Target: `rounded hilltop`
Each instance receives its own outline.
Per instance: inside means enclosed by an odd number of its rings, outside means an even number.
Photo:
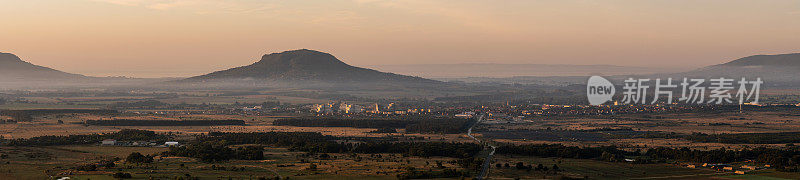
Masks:
[[[238,80],[253,81],[288,82],[296,83],[303,82],[344,83],[372,83],[403,84],[421,84],[440,83],[442,82],[422,78],[381,72],[375,70],[348,65],[329,53],[307,49],[299,49],[276,53],[264,54],[260,60],[250,65],[219,71],[204,75],[194,77],[184,80],[189,82],[194,81],[208,82],[211,81],[222,81],[229,82]]]

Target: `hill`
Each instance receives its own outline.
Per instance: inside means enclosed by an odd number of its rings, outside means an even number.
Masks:
[[[8,53],[0,53],[0,81],[5,82],[19,82],[42,81],[50,81],[73,80],[87,78],[82,75],[68,73],[46,67],[35,65],[24,61],[14,54]]]
[[[175,79],[167,78],[152,78],[148,79],[144,78],[108,77],[93,77],[69,73],[42,66],[37,65],[24,61],[16,55],[9,53],[0,53],[0,82],[2,85],[0,89],[47,89],[70,88],[79,87],[83,88],[106,87],[142,87],[143,85]]]
[[[794,87],[800,85],[800,79],[796,78],[800,76],[800,53],[792,54],[766,55],[758,55],[750,56],[738,59],[722,64],[709,66],[681,74],[687,77],[703,77],[708,78],[713,77],[717,78],[721,77],[737,79],[744,77],[750,79],[760,77],[765,81],[765,85],[769,86],[788,87]]]
[[[215,83],[277,84],[293,86],[305,86],[317,84],[332,85],[350,85],[354,84],[367,85],[429,85],[443,83],[441,82],[422,78],[382,72],[370,69],[362,68],[349,65],[341,61],[332,55],[327,53],[305,49],[288,51],[278,53],[266,54],[257,62],[250,65],[219,71],[204,75],[189,78],[178,82],[195,83],[201,82],[206,83]]]
[[[768,55],[758,55],[750,56],[742,58],[726,63],[719,65],[722,66],[761,66],[790,67],[800,67],[800,53],[794,53],[790,54]]]

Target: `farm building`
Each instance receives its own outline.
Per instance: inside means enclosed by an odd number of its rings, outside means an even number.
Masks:
[[[744,165],[740,167],[743,169],[755,170],[758,168],[754,166]]]
[[[116,145],[117,141],[113,139],[106,139],[102,141],[101,140],[101,145],[107,146],[111,146]]]

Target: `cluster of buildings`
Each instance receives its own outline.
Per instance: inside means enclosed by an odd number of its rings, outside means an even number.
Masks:
[[[172,141],[168,141],[163,144],[160,144],[156,142],[152,141],[119,141],[112,139],[106,139],[100,142],[101,147],[102,146],[118,146],[139,147],[165,147],[180,146],[179,142]]]
[[[459,113],[461,114],[456,114],[455,117],[464,118],[471,118],[475,116],[477,114],[474,112],[468,111],[470,112]]]
[[[390,103],[384,106],[382,106],[376,103],[367,105],[350,104],[343,102],[330,102],[332,103],[320,104],[316,104],[312,105],[311,110],[316,113],[321,114],[357,114],[362,113],[371,114],[394,115],[415,114],[426,113],[430,113],[432,109],[416,108],[409,108],[403,109],[396,107],[394,103]]]
[[[312,111],[322,114],[345,113],[345,114],[356,113],[360,113],[365,111],[366,107],[359,105],[353,104],[349,104],[342,102],[330,102],[332,103],[322,104],[316,104],[312,106]],[[375,106],[377,107],[377,103]]]
[[[536,105],[521,111],[521,115],[528,116],[543,115],[541,116],[556,115],[601,115],[622,114],[645,113],[654,113],[675,112],[708,108],[713,108],[710,106],[675,106],[653,105],[620,105],[616,106],[604,105],[599,106],[581,105]]]
[[[263,106],[246,106],[240,109],[243,111],[259,111],[263,109]]]
[[[770,168],[772,166],[768,165],[764,165],[763,167],[747,165],[743,165],[738,168],[736,168],[732,165],[726,164],[713,164],[705,163],[701,165],[690,164],[686,166],[689,168],[708,168],[720,171],[734,172],[736,174],[746,174],[747,172],[762,169]]]

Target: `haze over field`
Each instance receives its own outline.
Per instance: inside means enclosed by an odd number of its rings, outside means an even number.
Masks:
[[[552,64],[507,64],[485,63],[463,63],[461,64],[425,64],[403,65],[372,65],[375,69],[387,72],[391,72],[428,78],[454,78],[477,77],[503,78],[521,76],[568,76],[617,75],[647,74],[662,73],[670,73],[687,71],[687,68],[664,67],[646,67],[626,66],[604,65],[574,65]]]
[[[0,16],[6,17],[0,27],[0,51],[13,53],[32,63],[72,73],[94,76],[171,77],[189,77],[248,64],[262,54],[307,48],[335,54],[340,59],[353,66],[382,65],[488,63],[511,64],[567,64],[694,68],[723,63],[729,60],[756,54],[778,54],[799,52],[800,36],[800,2],[787,0],[750,1],[730,0],[695,1],[645,1],[631,0],[609,1],[438,1],[416,0],[399,1],[377,0],[290,1],[134,0],[6,0],[0,2]]]

